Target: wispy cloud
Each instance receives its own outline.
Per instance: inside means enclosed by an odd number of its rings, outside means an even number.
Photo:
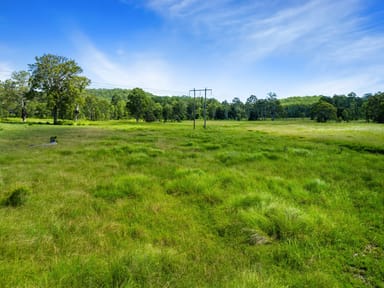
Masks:
[[[242,28],[241,34],[245,43],[255,48],[248,51],[248,55],[253,58],[268,57],[272,53],[283,53],[287,54],[294,53],[313,52],[313,49],[324,49],[328,42],[337,39],[336,37],[341,35],[348,31],[349,21],[345,21],[349,15],[353,13],[353,5],[347,6],[339,4],[335,1],[308,1],[306,4],[299,6],[274,11],[272,15],[268,17],[259,19],[250,19]],[[343,11],[342,14],[337,11]]]
[[[165,22],[152,50],[160,53],[139,53],[118,47],[114,48],[115,54],[109,54],[87,39],[82,39],[81,45],[87,52],[82,54],[81,59],[85,70],[94,75],[94,81],[164,89],[186,90],[195,85],[215,87],[218,98],[235,96],[246,97],[251,93],[263,95],[271,90],[281,93],[280,96],[307,94],[323,94],[346,93],[352,91],[364,93],[384,83],[378,76],[378,72],[384,65],[384,32],[376,27],[372,27],[370,16],[362,12],[366,4],[365,0],[347,0],[343,1],[325,0],[209,0],[145,0],[139,3],[132,0],[118,0],[127,5],[149,9],[161,16]],[[167,46],[168,38],[172,44]]]
[[[353,44],[360,41],[364,32],[360,26],[363,20],[359,18],[358,13],[362,5],[362,0],[337,1],[331,0],[322,0],[292,1],[220,1],[186,0],[182,1],[170,0],[148,0],[147,5],[165,17],[188,25],[193,29],[200,28],[200,33],[209,32],[216,32],[207,36],[228,46],[228,50],[234,50],[252,60],[267,57],[274,53],[308,52],[313,53],[313,49],[318,49],[318,53],[332,52],[335,46],[343,44]]]
[[[182,17],[193,16],[204,11],[208,11],[211,6],[217,5],[215,0],[210,1],[192,0],[150,0],[146,3],[151,9],[155,10],[159,13],[171,17]]]
[[[384,35],[367,35],[360,38],[349,41],[346,39],[343,44],[339,42],[340,46],[335,46],[333,50],[328,53],[329,61],[336,62],[343,64],[368,62],[375,65],[379,62],[383,63],[384,59],[384,54],[379,52],[384,50]]]
[[[128,88],[141,87],[149,90],[153,89],[159,91],[168,89],[171,85],[171,73],[167,63],[162,59],[153,55],[145,54],[130,53],[120,48],[116,49],[116,56],[114,57],[98,48],[95,44],[82,33],[76,32],[73,39],[78,51],[78,56],[79,62],[83,68],[86,75],[90,77],[93,81],[93,86],[123,87]]]
[[[187,0],[183,1],[169,0],[148,0],[147,5],[171,21],[182,23],[183,29],[188,26],[200,39],[202,35],[210,40],[224,51],[223,57],[229,66],[239,70],[243,67],[245,71],[256,71],[253,67],[257,67],[269,60],[268,69],[274,73],[269,76],[276,78],[274,82],[287,82],[278,80],[285,75],[277,75],[278,66],[290,62],[294,62],[292,68],[303,69],[313,75],[303,75],[302,81],[298,80],[297,87],[308,87],[299,91],[305,90],[312,91],[317,88],[324,93],[338,93],[342,90],[354,89],[362,91],[381,84],[377,78],[378,64],[384,66],[384,57],[382,52],[384,47],[384,33],[369,34],[369,17],[362,18],[361,13],[365,2],[360,0],[336,1],[332,0],[276,1],[233,1],[227,0],[219,1]],[[277,67],[271,68],[272,64]]]

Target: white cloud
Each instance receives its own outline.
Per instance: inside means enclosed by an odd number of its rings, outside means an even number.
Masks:
[[[8,56],[12,50],[11,48],[4,44],[0,42],[0,54],[2,59],[0,59],[0,80],[3,81],[10,78],[13,71],[14,71],[14,67],[13,66],[8,60],[3,60],[5,59],[9,59],[10,57]]]
[[[384,65],[377,65],[374,66],[344,73],[340,73],[336,75],[331,75],[320,77],[305,82],[301,82],[300,85],[287,87],[287,96],[298,95],[326,95],[331,96],[335,94],[347,94],[354,91],[357,95],[361,96],[367,93],[374,93],[379,91],[380,87],[384,87],[384,81],[377,71],[383,71]]]
[[[13,71],[12,68],[10,64],[6,62],[0,62],[0,80],[3,81],[10,78]]]
[[[92,79],[93,86],[106,87],[114,87],[129,88],[140,87],[149,90],[153,89],[159,91],[169,89],[172,85],[172,77],[168,63],[156,55],[144,54],[130,53],[120,48],[116,49],[117,56],[114,58],[101,50],[85,36],[80,33],[75,33],[74,42],[77,46],[79,63],[82,67],[86,76]]]

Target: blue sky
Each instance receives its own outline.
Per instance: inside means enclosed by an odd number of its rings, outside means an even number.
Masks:
[[[74,59],[84,70],[84,75],[92,79],[92,88],[130,88],[139,87],[158,95],[182,95],[194,88],[212,88],[214,98],[231,101],[235,96],[244,101],[252,94],[262,99],[272,90],[280,98],[292,96],[346,94],[352,91],[361,96],[365,93],[384,91],[384,0],[172,0],[6,0],[2,0],[0,8],[0,81],[9,78],[12,71],[28,69],[28,64],[34,63],[35,57],[50,53]]]

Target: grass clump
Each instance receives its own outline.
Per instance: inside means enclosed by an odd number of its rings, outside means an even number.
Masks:
[[[151,181],[147,176],[138,174],[133,174],[131,175],[123,176],[116,179],[106,184],[98,185],[91,193],[93,196],[107,200],[111,201],[115,201],[121,198],[139,198],[144,193],[150,193],[149,185]]]
[[[322,180],[317,178],[317,179],[312,180],[305,184],[304,188],[309,192],[312,193],[317,193],[326,192],[328,186],[326,182]]]
[[[166,192],[171,195],[177,196],[184,195],[198,195],[204,193],[208,187],[207,188],[207,183],[203,179],[203,178],[198,171],[190,173],[178,175],[172,180],[167,183],[166,188]]]
[[[19,187],[12,191],[2,202],[3,202],[3,206],[10,207],[18,207],[22,206],[26,203],[28,195],[30,194],[29,189],[28,189],[24,187]]]

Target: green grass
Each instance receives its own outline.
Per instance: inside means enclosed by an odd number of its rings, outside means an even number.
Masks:
[[[30,124],[0,123],[0,287],[384,287],[384,154],[384,126],[364,123],[335,123],[321,124],[303,121],[271,122],[208,122],[208,128],[203,130],[199,121],[196,130],[192,130],[192,123],[136,123],[128,121],[81,123],[69,126],[55,126],[36,123]],[[51,136],[57,136],[58,145],[47,145]]]

